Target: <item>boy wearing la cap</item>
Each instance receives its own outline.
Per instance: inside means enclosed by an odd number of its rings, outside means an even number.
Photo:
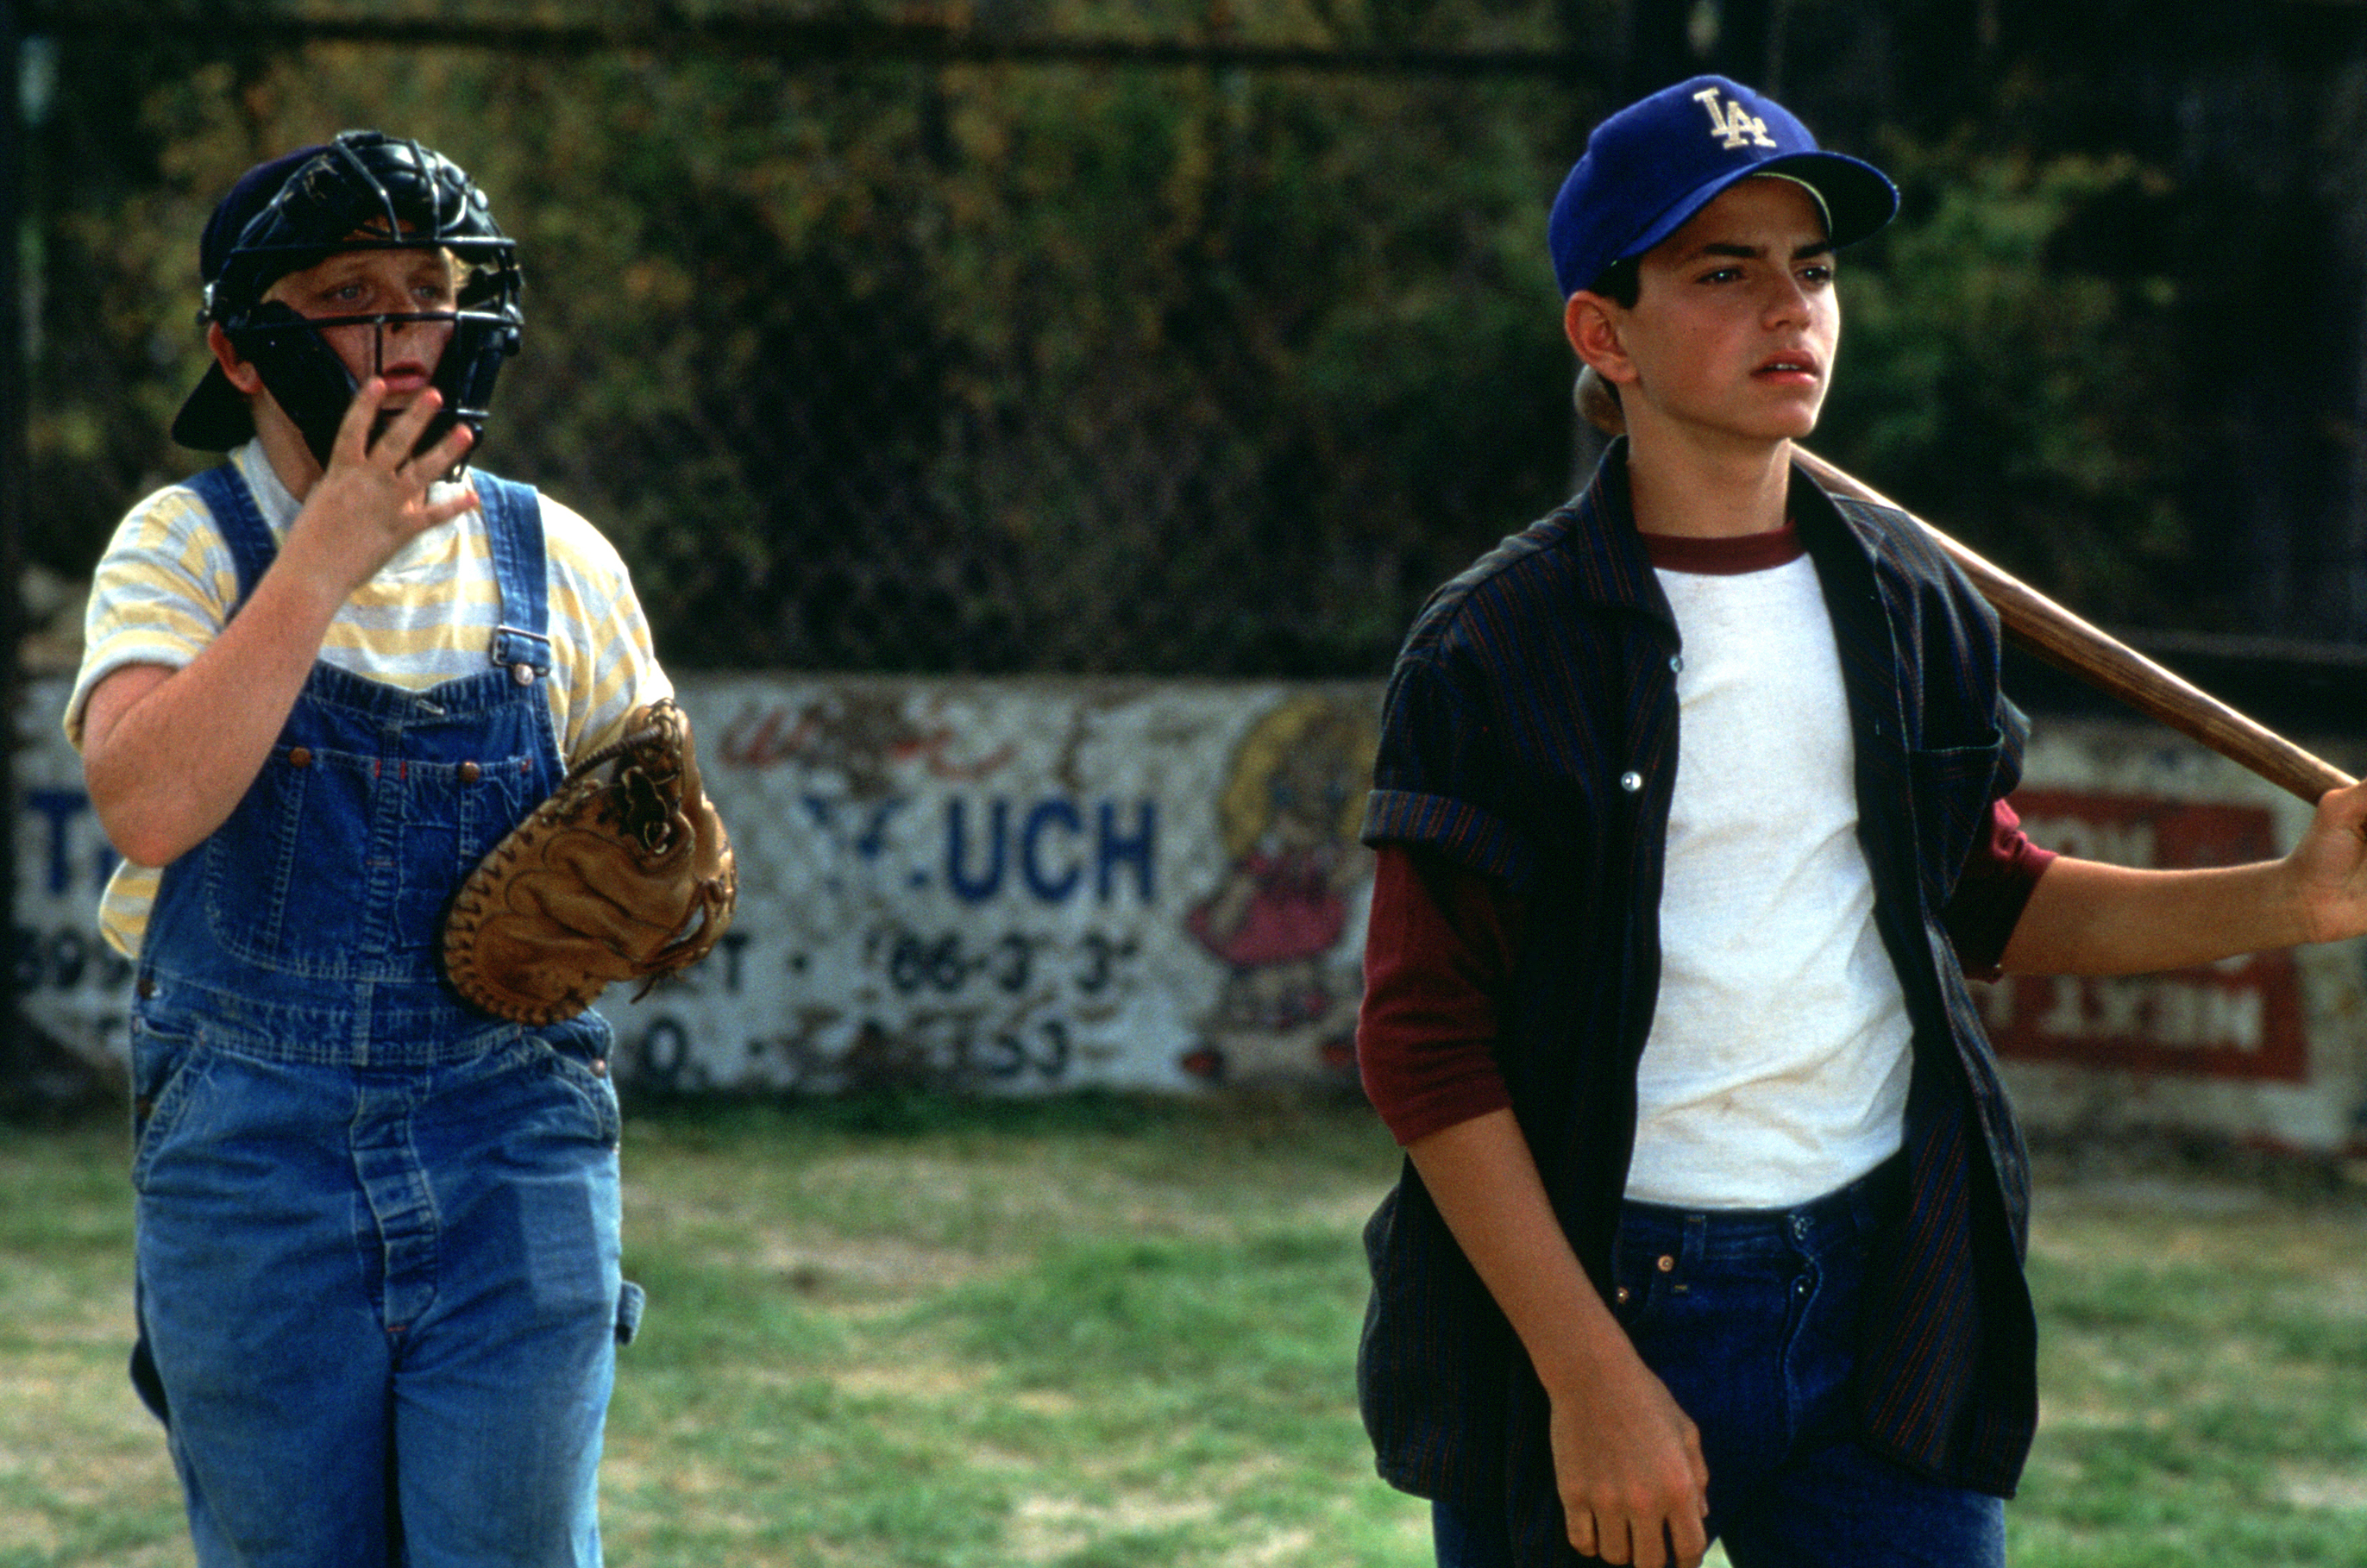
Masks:
[[[606,1076],[610,1032],[596,1013],[527,1029],[470,1007],[436,972],[436,927],[459,881],[581,757],[616,738],[633,707],[670,694],[621,559],[586,521],[527,487],[461,467],[483,429],[495,375],[521,333],[515,249],[461,170],[418,142],[353,130],[251,169],[219,204],[199,244],[210,367],[173,425],[176,440],[230,460],[138,503],[96,570],[83,666],[65,715],[102,825],[126,861],[104,896],[101,928],[137,964],[131,1025],[139,1331],[132,1378],[166,1427],[201,1565],[590,1564],[599,1561],[595,1476],[617,1348],[638,1319],[640,1292],[619,1277],[617,1100]]]
[[[1599,126],[1557,197],[1548,230],[1569,339],[1625,423],[1586,491],[1444,586],[1418,617],[1393,675],[1364,837],[1378,852],[1358,1052],[1366,1089],[1410,1158],[1365,1235],[1376,1283],[1358,1368],[1362,1405],[1384,1478],[1431,1500],[1443,1566],[1697,1562],[1716,1538],[1738,1568],[2002,1562],[2002,1517],[2035,1425],[2034,1325],[2022,1270],[2028,1168],[1964,975],[2138,972],[2367,931],[2367,784],[2329,795],[2285,860],[2204,872],[2141,872],[2047,854],[2023,838],[2010,807],[2025,724],[1999,689],[1995,616],[1905,517],[1821,492],[1790,464],[1829,388],[1840,327],[1834,252],[1889,220],[1897,194],[1871,165],[1823,150],[1783,107],[1730,80],[1703,76],[1643,98]]]

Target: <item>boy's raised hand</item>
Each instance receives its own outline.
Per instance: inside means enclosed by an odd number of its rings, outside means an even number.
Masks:
[[[478,498],[466,485],[439,502],[429,502],[430,487],[454,468],[475,437],[467,424],[458,423],[434,446],[413,456],[414,447],[444,400],[436,388],[426,387],[372,440],[371,434],[387,394],[386,382],[374,376],[359,387],[340,425],[326,469],[311,490],[289,536],[287,553],[300,556],[343,603],[414,537],[474,508]]]
[[[326,628],[341,606],[410,540],[474,507],[477,498],[465,485],[437,502],[428,501],[430,485],[451,471],[474,437],[460,424],[423,455],[411,454],[443,400],[429,387],[373,441],[368,437],[388,390],[375,377],[361,387],[342,422],[327,468],[313,483],[279,553],[240,613],[185,667],[129,664],[104,678],[87,700],[84,757],[91,798],[112,844],[136,863],[163,866],[188,851],[226,820],[261,769],[320,651]]]

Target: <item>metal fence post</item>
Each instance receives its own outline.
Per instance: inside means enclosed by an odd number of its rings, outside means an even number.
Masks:
[[[27,460],[23,302],[19,265],[23,214],[25,138],[21,100],[22,41],[18,8],[13,0],[0,0],[0,718],[7,726],[0,746],[0,798],[7,811],[7,830],[0,835],[0,914],[5,914],[7,949],[0,969],[0,987],[5,987],[5,1012],[0,1014],[0,1102],[12,1098],[23,1067],[26,1041],[17,890],[18,805],[16,758],[19,727],[22,624],[20,584],[24,551]]]

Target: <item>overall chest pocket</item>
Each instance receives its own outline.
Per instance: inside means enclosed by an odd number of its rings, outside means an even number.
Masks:
[[[537,799],[531,761],[515,757],[442,762],[395,760],[321,747],[277,745],[239,807],[206,844],[203,890],[207,919],[215,942],[238,958],[292,975],[340,980],[433,981],[432,947],[443,908],[460,881]]]
[[[403,873],[395,895],[395,919],[402,930],[433,946],[447,908],[460,884],[546,794],[545,777],[524,757],[506,756],[447,764],[413,764],[402,802]]]

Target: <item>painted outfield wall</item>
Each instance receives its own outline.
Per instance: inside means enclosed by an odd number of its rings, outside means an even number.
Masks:
[[[2105,1132],[2128,1125],[2188,1128],[2321,1152],[2355,1147],[2367,1139],[2367,942],[2355,942],[2260,954],[2161,976],[2106,979],[2016,978],[1976,988],[2024,1121],[2057,1130]],[[2284,853],[2309,824],[2309,807],[2224,760],[2145,722],[2040,718],[2035,719],[2022,787],[2013,798],[2033,837],[2051,848],[2125,864],[2169,868],[2232,863]],[[2367,764],[2357,742],[2305,739],[2314,750],[2356,776]]]
[[[683,1089],[834,1089],[902,1082],[1012,1093],[1090,1086],[1187,1089],[1220,1083],[1347,1081],[1370,857],[1353,840],[1373,746],[1376,685],[747,677],[685,680],[708,787],[734,832],[742,891],[736,927],[696,975],[634,1004],[618,989],[602,1005],[619,1029],[619,1072],[632,1081]],[[2357,1143],[2367,1097],[2367,947],[2348,944],[2125,981],[2014,980],[1980,989],[2019,1106],[2033,1125],[2101,1131],[2126,1124],[2179,1126],[2326,1151]],[[2018,803],[2042,843],[2135,865],[2203,865],[2280,852],[2306,823],[2306,809],[2217,759],[2140,722],[2040,719]],[[62,682],[32,689],[19,760],[22,953],[35,1021],[82,1052],[120,1056],[127,967],[97,943],[89,912],[109,859],[55,723]]]

